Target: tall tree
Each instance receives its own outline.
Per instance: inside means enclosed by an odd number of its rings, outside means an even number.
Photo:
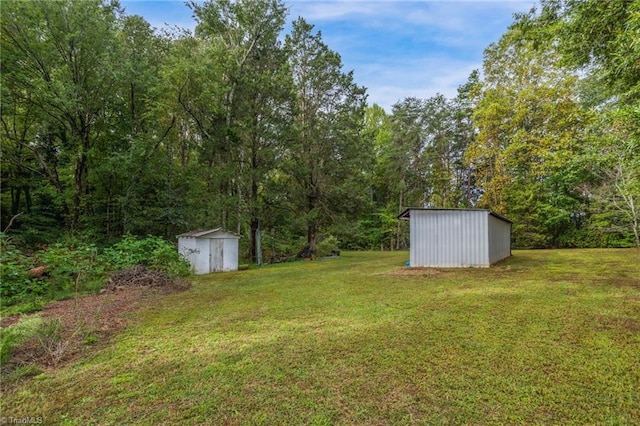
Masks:
[[[80,2],[68,1],[44,2],[9,2],[3,5],[2,24],[3,84],[13,88],[13,94],[22,93],[22,108],[14,109],[14,113],[23,114],[23,124],[34,130],[27,149],[33,153],[50,180],[61,192],[71,190],[71,207],[67,222],[69,229],[77,229],[83,215],[92,209],[87,203],[90,190],[89,174],[90,164],[89,156],[97,140],[104,135],[106,106],[116,84],[113,71],[115,45],[116,5],[93,0]],[[59,167],[70,166],[72,178],[69,183],[60,177]],[[26,124],[37,116],[37,129]],[[24,143],[14,138],[14,142]]]
[[[387,248],[391,250],[396,247],[397,228],[399,223],[397,219],[398,209],[395,194],[395,186],[397,182],[397,177],[393,172],[393,134],[391,118],[381,106],[374,104],[366,109],[364,122],[363,137],[373,145],[375,158],[375,164],[370,179],[370,184],[372,188],[372,201],[376,210],[370,224],[372,234],[368,248]]]
[[[399,208],[419,204],[430,205],[434,207],[458,207],[472,204],[472,191],[469,173],[462,160],[464,151],[475,135],[471,118],[471,102],[468,93],[477,82],[477,74],[472,74],[472,80],[460,89],[460,95],[451,101],[440,94],[425,100],[408,98],[394,105],[392,120],[396,168],[403,176],[401,186],[410,189],[407,193],[409,197],[408,204],[401,202]]]
[[[260,250],[261,232],[262,224],[269,221],[265,209],[265,187],[273,170],[277,169],[277,160],[281,154],[291,118],[289,105],[292,98],[291,77],[286,66],[286,58],[274,32],[269,39],[265,37],[248,64],[248,69],[242,81],[242,90],[238,91],[237,100],[243,111],[242,119],[238,123],[237,134],[242,147],[240,155],[240,164],[241,172],[239,193],[244,194],[240,203],[242,213],[246,213],[249,218],[249,233],[250,239],[249,255],[253,262],[260,263],[262,258]]]
[[[256,179],[263,172],[258,153],[260,143],[272,144],[272,138],[260,138],[265,134],[257,135],[255,117],[263,118],[274,109],[273,97],[280,95],[274,92],[274,81],[282,62],[278,50],[278,37],[284,26],[287,10],[280,0],[217,0],[203,3],[190,2],[198,23],[196,35],[214,48],[217,53],[219,75],[214,77],[222,89],[220,108],[216,114],[220,114],[223,121],[217,119],[214,126],[222,130],[222,137],[214,144],[218,166],[226,167],[228,171],[218,186],[218,192],[235,198],[237,216],[231,220],[229,210],[221,210],[221,221],[223,226],[235,224],[240,233],[246,207],[247,185],[249,191],[252,228],[252,252],[255,252],[255,234],[259,220],[257,188],[259,182],[245,182],[244,176],[250,175],[249,180]],[[253,127],[253,133],[240,130]],[[262,98],[263,103],[256,103],[256,98]],[[259,87],[258,81],[264,83],[266,87]],[[250,167],[246,174],[244,168]]]
[[[518,24],[530,38],[541,44],[553,40],[563,60],[563,65],[576,69],[584,69],[599,80],[607,90],[610,96],[620,96],[625,100],[638,99],[640,95],[640,46],[637,41],[640,36],[640,5],[637,1],[561,0],[542,0],[540,14],[534,9],[528,14],[518,15]]]
[[[587,224],[593,244],[599,246],[618,245],[628,245],[632,240],[636,247],[640,247],[640,154],[640,106],[635,108],[627,107],[605,110],[591,128],[589,143],[582,154],[577,160],[589,175],[580,188],[589,201],[589,220]]]
[[[471,207],[476,205],[480,194],[476,185],[475,170],[464,162],[464,153],[475,140],[477,131],[473,118],[473,113],[477,106],[478,98],[481,85],[479,72],[475,69],[469,76],[467,82],[458,88],[458,94],[451,102],[453,120],[452,161],[454,165],[454,176],[453,180],[458,193],[458,207]]]
[[[93,155],[94,167],[94,192],[92,196],[94,207],[94,228],[104,227],[106,237],[125,233],[163,233],[164,226],[172,223],[176,219],[166,212],[172,210],[165,202],[168,189],[162,179],[171,174],[171,167],[161,163],[161,151],[176,123],[176,115],[162,100],[166,88],[160,74],[162,64],[166,62],[169,40],[156,33],[144,19],[138,16],[122,16],[119,22],[117,34],[118,44],[116,53],[119,60],[113,71],[118,82],[114,89],[116,96],[111,97],[106,114],[110,124],[110,137],[99,140]],[[157,174],[157,169],[165,169],[167,173]]]
[[[640,45],[637,41],[640,37],[640,3],[636,1],[560,0],[544,0],[539,12],[535,9],[518,17],[516,24],[526,37],[538,46],[555,46],[560,56],[562,65],[579,72],[583,77],[579,99],[597,118],[590,127],[590,137],[584,157],[579,160],[592,175],[585,183],[585,192],[590,197],[597,195],[595,204],[600,205],[604,211],[620,211],[638,246],[638,227],[637,197],[631,189],[640,187],[640,172],[635,153],[639,151],[640,129],[635,123],[640,122]],[[602,215],[596,211],[594,218],[600,228],[618,231],[618,219],[602,221]]]
[[[362,175],[362,155],[367,151],[363,145],[360,133],[366,100],[365,89],[354,83],[352,72],[344,73],[340,56],[323,43],[320,32],[312,33],[314,27],[299,17],[293,24],[292,33],[286,37],[286,49],[292,74],[295,91],[295,102],[293,114],[294,135],[287,151],[287,171],[291,178],[291,186],[297,200],[297,207],[306,220],[308,253],[312,257],[316,256],[319,233],[322,227],[335,220],[337,211],[351,207],[344,201],[358,201],[336,196],[342,190],[346,190],[346,182],[353,182]]]
[[[572,214],[578,213],[580,203],[575,173],[569,167],[580,146],[587,117],[576,101],[576,76],[559,66],[559,58],[553,50],[536,50],[530,40],[522,39],[519,28],[512,28],[495,44],[490,45],[485,52],[485,81],[474,118],[480,133],[465,154],[467,163],[477,170],[478,184],[483,192],[479,204],[510,216],[515,220],[514,231],[517,246],[542,247],[557,245],[559,236],[571,225]]]

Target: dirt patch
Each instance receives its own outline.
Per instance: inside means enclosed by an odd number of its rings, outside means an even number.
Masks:
[[[640,332],[640,322],[638,319],[630,317],[613,317],[602,315],[594,315],[593,322],[597,330],[617,330],[627,332],[633,336],[637,336],[637,333]]]
[[[636,289],[640,289],[640,279],[627,276],[619,276],[617,277],[611,277],[607,279],[608,283],[614,286],[619,287],[632,287]]]
[[[137,265],[132,267],[119,271],[113,273],[109,276],[105,290],[117,290],[126,287],[147,287],[163,289],[170,289],[179,290],[188,288],[188,284],[184,282],[174,279],[167,273],[163,271],[147,269],[144,265]]]
[[[44,324],[42,332],[14,349],[9,364],[1,366],[4,372],[21,365],[33,364],[46,368],[59,367],[104,347],[116,333],[122,330],[135,315],[136,311],[158,297],[187,289],[191,286],[186,282],[174,280],[165,273],[149,270],[141,265],[115,273],[110,276],[107,284],[100,294],[78,296],[72,299],[50,303],[40,312],[33,314],[42,318]],[[19,315],[2,319],[2,328],[14,324],[26,317]]]
[[[385,275],[398,276],[412,276],[431,277],[443,275],[444,271],[435,268],[407,267],[403,267],[390,272],[385,273]]]

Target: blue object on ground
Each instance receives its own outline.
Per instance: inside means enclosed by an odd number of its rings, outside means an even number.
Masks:
[[[410,267],[410,261],[407,261],[405,264],[406,267]]]

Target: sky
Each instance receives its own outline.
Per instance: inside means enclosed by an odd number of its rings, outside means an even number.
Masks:
[[[537,2],[533,0],[440,0],[396,1],[368,0],[284,0],[289,9],[288,25],[283,32],[289,32],[291,22],[300,16],[321,32],[323,41],[332,50],[340,54],[345,72],[353,70],[355,83],[367,87],[368,103],[381,105],[387,112],[391,112],[392,105],[407,97],[427,98],[440,94],[449,98],[456,97],[458,87],[466,82],[469,75],[474,69],[482,70],[483,51],[490,43],[498,41],[513,21],[513,13],[529,11]],[[154,28],[177,27],[194,30],[196,23],[191,10],[181,0],[120,0],[128,15],[142,15]]]

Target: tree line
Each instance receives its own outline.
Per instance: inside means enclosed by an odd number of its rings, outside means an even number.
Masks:
[[[514,242],[517,247],[567,247],[640,246],[640,148],[640,9],[639,2],[545,1],[535,10],[518,16],[500,40],[486,48],[482,76],[475,70],[453,99],[438,95],[428,99],[406,98],[396,103],[389,112],[374,104],[367,107],[366,90],[343,68],[341,59],[303,17],[293,21],[289,34],[283,34],[289,10],[280,0],[216,0],[203,3],[189,2],[197,23],[194,33],[178,28],[156,30],[140,16],[127,16],[116,1],[32,1],[3,2],[1,43],[2,99],[2,230],[27,245],[49,244],[71,234],[107,245],[126,235],[153,235],[169,238],[188,230],[221,226],[243,235],[243,257],[256,262],[261,248],[267,261],[302,252],[314,257],[322,240],[338,241],[342,249],[402,249],[409,243],[406,225],[395,218],[407,206],[490,208],[514,220]]]

